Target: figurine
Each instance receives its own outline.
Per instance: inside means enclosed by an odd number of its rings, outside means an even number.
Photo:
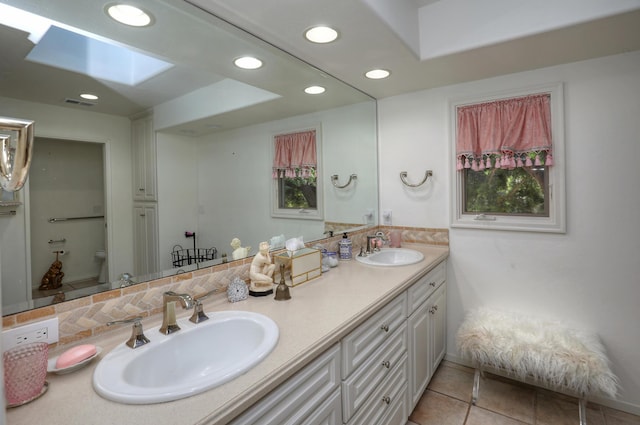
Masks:
[[[255,255],[250,267],[249,274],[251,283],[250,288],[250,295],[257,296],[263,296],[273,293],[273,275],[276,265],[272,264],[269,252],[270,247],[267,241],[259,243],[259,253]]]
[[[64,272],[61,271],[62,267],[62,262],[58,258],[60,251],[53,251],[56,255],[56,259],[51,265],[49,269],[45,274],[41,280],[41,284],[38,289],[41,290],[47,290],[60,288],[62,285],[62,280],[64,276]]]
[[[233,260],[237,260],[242,259],[247,257],[251,249],[251,247],[241,247],[241,242],[238,238],[234,238],[230,243],[231,247],[235,250],[232,253],[232,258]]]

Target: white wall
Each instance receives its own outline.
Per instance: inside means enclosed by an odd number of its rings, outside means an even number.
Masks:
[[[607,403],[640,414],[640,279],[637,266],[640,255],[640,195],[638,189],[640,178],[640,51],[626,54],[549,68],[393,97],[379,101],[380,185],[380,209],[393,209],[394,225],[433,227],[449,227],[450,168],[455,164],[449,153],[450,138],[448,101],[452,98],[490,93],[559,81],[565,83],[567,233],[563,235],[459,229],[450,229],[450,257],[448,271],[448,329],[447,356],[456,359],[455,333],[467,309],[480,305],[488,305],[566,320],[576,326],[595,330],[603,340],[621,384],[618,403]],[[434,178],[425,189],[414,191],[403,188],[396,173],[405,169],[418,179],[427,167],[434,170]]]
[[[106,189],[110,196],[106,214],[111,217],[109,221],[112,231],[112,239],[107,241],[111,255],[109,259],[110,275],[115,276],[121,272],[133,270],[133,243],[132,228],[133,224],[132,203],[132,192],[131,135],[130,122],[128,118],[78,110],[68,108],[22,101],[8,98],[0,98],[0,115],[17,118],[30,119],[35,120],[35,137],[96,142],[105,143],[105,153],[111,166],[106,171]],[[9,251],[16,247],[12,242],[6,249],[3,245],[4,259]],[[17,266],[14,262],[9,269],[3,268],[5,275]],[[18,214],[24,215],[24,207],[18,207]],[[8,235],[3,232],[1,236],[6,239]],[[5,309],[5,315],[11,310]],[[39,149],[35,144],[34,150]]]

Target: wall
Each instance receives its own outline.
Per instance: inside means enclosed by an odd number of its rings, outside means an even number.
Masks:
[[[110,194],[106,214],[111,217],[110,222],[112,228],[111,239],[107,241],[111,255],[109,260],[110,275],[114,276],[123,271],[133,269],[132,204],[132,175],[130,133],[130,122],[128,118],[96,113],[56,106],[28,102],[7,98],[0,98],[0,115],[34,120],[36,137],[105,143],[105,155],[110,166],[106,171],[105,191]],[[10,246],[1,242],[0,247],[3,251],[3,274],[11,273],[19,268],[26,270],[26,266],[13,262],[7,263],[16,251],[22,249],[12,242]],[[3,240],[23,240],[24,236],[17,237],[7,229],[9,221],[0,222],[0,234]],[[25,207],[18,207],[16,212],[24,218]],[[2,277],[5,282],[14,280]],[[5,314],[14,311],[6,308]],[[21,197],[26,195],[21,191]]]
[[[437,227],[449,227],[450,171],[454,163],[449,151],[450,140],[449,99],[491,93],[560,81],[565,83],[565,113],[567,233],[563,235],[459,229],[450,229],[450,241],[447,357],[456,359],[455,333],[467,309],[480,305],[488,305],[562,319],[576,326],[594,330],[601,336],[621,385],[618,402],[609,405],[640,414],[640,309],[640,279],[636,270],[640,252],[640,227],[637,216],[640,206],[638,193],[640,146],[640,52],[631,53],[392,97],[379,101],[380,209],[393,209],[394,225]],[[397,173],[405,169],[418,180],[427,168],[433,169],[434,177],[424,189],[409,190],[401,186]]]

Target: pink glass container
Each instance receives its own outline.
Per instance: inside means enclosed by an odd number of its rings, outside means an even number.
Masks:
[[[45,342],[41,342],[17,346],[3,353],[4,377],[5,398],[8,406],[21,405],[36,398],[43,393],[47,371],[48,355],[48,344]]]

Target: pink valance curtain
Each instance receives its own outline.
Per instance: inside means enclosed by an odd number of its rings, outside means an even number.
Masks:
[[[309,177],[317,165],[316,142],[316,130],[277,135],[275,137],[275,154],[273,166],[273,178],[284,177]]]
[[[526,166],[553,165],[551,129],[550,94],[539,94],[523,97],[465,106],[457,108],[457,139],[456,143],[457,169],[471,168],[474,172],[493,167],[510,169]]]

